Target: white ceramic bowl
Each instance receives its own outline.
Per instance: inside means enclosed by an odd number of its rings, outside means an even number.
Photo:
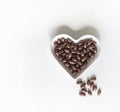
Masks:
[[[56,59],[67,72],[74,78],[76,78],[80,75],[94,62],[98,56],[100,52],[100,44],[98,40],[95,36],[91,35],[85,35],[81,37],[78,39],[74,39],[74,37],[72,37],[66,34],[61,34],[56,36],[55,36],[52,41],[51,46],[51,50],[53,55]],[[97,48],[97,52],[95,56],[89,63],[87,66],[88,67],[84,67],[86,68],[81,71],[75,76],[69,71],[59,59],[55,54],[54,51],[54,40],[55,42],[58,38],[62,38],[62,37],[66,38],[70,38],[72,41],[76,43],[80,41],[81,40],[89,38],[92,38],[96,43]]]

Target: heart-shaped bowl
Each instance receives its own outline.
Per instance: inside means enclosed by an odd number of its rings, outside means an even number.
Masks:
[[[84,35],[77,39],[75,39],[70,36],[66,34],[60,34],[56,36],[55,36],[52,41],[51,44],[51,50],[53,55],[56,59],[61,65],[74,79],[78,77],[80,75],[94,62],[98,56],[100,52],[100,45],[99,41],[95,36],[91,35],[87,34],[89,35]],[[77,43],[82,40],[91,38],[92,40],[96,42],[97,52],[95,55],[96,56],[92,59],[90,61],[85,68],[80,71],[77,75],[73,75],[70,71],[70,70],[66,68],[64,64],[63,65],[62,61],[60,61],[58,57],[55,55],[54,48],[55,48],[54,43],[56,41],[60,38],[61,38],[64,37],[65,39],[69,39],[67,38],[71,39],[74,43]]]

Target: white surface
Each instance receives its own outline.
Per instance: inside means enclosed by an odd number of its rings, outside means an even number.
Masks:
[[[120,53],[119,49],[120,45],[120,6],[119,0],[19,0],[1,0],[0,3],[0,112],[66,112],[73,112],[77,111],[92,112],[111,112],[120,111],[119,105],[120,95],[120,72],[119,68],[120,60]],[[57,62],[52,55],[50,49],[50,35],[55,29],[62,25],[68,26],[74,30],[77,30],[86,26],[91,26],[95,28],[99,31],[100,37],[101,46],[102,51],[99,57],[93,65],[86,70],[82,76],[84,78],[94,73],[97,75],[99,84],[102,88],[102,96],[99,97],[95,96],[91,97],[81,98],[78,94],[79,87],[75,83],[75,79],[74,81],[63,68]]]

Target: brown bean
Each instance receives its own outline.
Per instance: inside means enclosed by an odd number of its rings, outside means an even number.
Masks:
[[[64,47],[70,49],[70,44],[68,44]]]
[[[78,66],[80,65],[76,64],[76,68],[80,67]]]
[[[93,81],[97,80],[96,79],[96,76],[94,75],[92,76],[91,76],[90,80]]]
[[[70,64],[66,62],[65,65],[67,67],[71,66],[70,65]]]
[[[78,74],[77,70],[74,70],[72,73],[74,76]]]
[[[77,69],[75,65],[73,65],[70,67],[74,70],[78,70]]]
[[[81,91],[80,91],[79,95],[82,96],[86,96],[86,93]]]
[[[77,59],[76,58],[72,58],[72,61],[77,62]]]
[[[67,60],[70,60],[72,56],[72,53],[70,53],[66,55]]]
[[[76,83],[79,84],[81,84],[83,82],[82,79],[78,79]]]
[[[87,89],[85,87],[80,90],[86,92],[87,92]]]
[[[67,48],[65,48],[64,51],[65,53],[69,53],[71,51]]]
[[[61,42],[65,42],[65,38],[63,36],[61,39]]]
[[[84,56],[84,52],[82,51],[81,50],[80,54],[83,58]]]
[[[62,44],[58,46],[58,50],[60,50],[64,47],[63,46]]]
[[[91,97],[92,93],[92,92],[89,88],[88,91],[88,95],[90,95]]]
[[[54,48],[54,52],[56,56],[59,56],[59,54],[56,48],[55,50]]]
[[[64,63],[68,61],[65,59],[62,60],[63,64]]]
[[[84,54],[88,53],[87,52],[87,49],[83,49]]]
[[[78,52],[72,49],[71,50],[72,54],[76,54]]]
[[[71,63],[69,64],[73,65],[77,63],[71,60],[67,63]]]
[[[87,85],[90,86],[90,79],[87,80]]]
[[[84,64],[80,61],[77,61],[78,66],[79,65],[83,65]]]
[[[87,85],[85,84],[87,83],[83,82],[80,87],[83,88]]]
[[[91,51],[87,54],[91,57],[93,53]]]
[[[59,60],[62,61],[63,60],[62,56],[58,56]]]
[[[83,48],[83,46],[79,46],[78,49],[80,52]]]
[[[68,38],[67,39],[68,43],[72,43],[72,40]]]
[[[90,82],[90,87],[92,88],[94,86],[94,82],[92,82],[94,81]]]
[[[95,91],[97,90],[97,85],[93,85],[92,90]]]
[[[87,63],[83,63],[83,65],[81,65],[81,69],[84,69],[87,65]]]
[[[87,57],[83,57],[81,60],[81,62],[85,62],[87,59]]]
[[[55,47],[58,46],[58,42],[56,41],[54,41],[54,45]]]
[[[101,88],[99,88],[97,92],[97,95],[101,95]]]
[[[66,56],[66,53],[64,53],[60,55],[62,55],[62,57],[64,57]]]
[[[61,39],[59,38],[57,41],[58,45],[59,44],[61,43]]]
[[[83,41],[81,41],[83,40],[79,41],[77,45],[79,46],[83,45]]]
[[[82,58],[78,55],[76,55],[76,58],[79,60]]]
[[[74,52],[75,51],[78,49],[76,44],[75,43],[73,50],[74,48]]]

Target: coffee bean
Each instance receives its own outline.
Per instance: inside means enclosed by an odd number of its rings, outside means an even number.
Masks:
[[[66,57],[67,56],[66,53],[60,54],[63,56],[61,57]]]
[[[75,43],[72,42],[70,48],[74,48]]]
[[[92,80],[90,83],[90,87],[92,88],[94,86],[94,82]]]
[[[87,59],[87,57],[83,57],[81,60],[81,62],[85,62]]]
[[[67,43],[64,43],[62,45],[64,49],[66,47]]]
[[[95,55],[93,54],[92,53],[91,58],[94,58]]]
[[[86,96],[86,93],[81,91],[80,91],[79,95],[82,96]]]
[[[86,61],[88,64],[90,62],[90,58],[88,57]]]
[[[78,70],[77,69],[75,65],[73,65],[70,67],[74,70]]]
[[[78,70],[79,65],[77,64],[75,65]]]
[[[87,92],[87,89],[85,87],[80,90],[86,92]]]
[[[65,51],[61,50],[57,52],[59,52],[59,55],[63,54],[64,52]]]
[[[71,51],[67,48],[65,49],[64,50],[65,53],[69,53]]]
[[[72,74],[75,76],[76,76],[78,72],[76,71],[78,70],[73,70]]]
[[[87,65],[87,63],[83,63],[83,65],[81,65],[81,69],[84,69]]]
[[[67,68],[71,65],[70,64],[66,62],[65,65]]]
[[[78,52],[73,49],[71,49],[72,54],[76,54]]]
[[[59,56],[58,50],[56,49],[54,49],[54,53],[57,55],[55,56]]]
[[[63,47],[62,43],[60,46],[59,44],[58,50],[61,50]]]
[[[68,38],[67,39],[68,43],[72,43],[72,40]]]
[[[68,44],[64,47],[70,49],[70,44]]]
[[[92,90],[95,91],[97,90],[97,85],[93,85]]]
[[[71,60],[67,63],[71,63],[69,64],[73,65],[77,63]]]
[[[93,53],[96,54],[97,53],[97,49],[95,48],[93,48]]]
[[[94,42],[90,41],[89,41],[87,45],[88,46],[89,46]]]
[[[90,79],[87,80],[87,85],[90,86]]]
[[[79,46],[78,49],[80,52],[83,48],[83,46]]]
[[[91,51],[87,54],[91,57],[93,53]]]
[[[81,51],[81,56],[84,57],[84,53],[85,52]]]
[[[80,46],[84,44],[82,42],[77,42],[79,43],[76,45]]]
[[[70,53],[66,55],[66,59],[69,60],[71,59],[72,55],[72,53]]]
[[[61,42],[60,37],[57,41],[58,44],[62,43]]]
[[[86,43],[85,42],[83,47],[86,49],[87,47]]]
[[[90,80],[93,81],[97,80],[96,79],[96,76],[91,76]]]
[[[68,61],[65,59],[62,60],[63,64],[64,63]]]
[[[84,64],[80,61],[77,61],[78,66],[79,65],[83,65]]]
[[[60,56],[58,57],[61,62],[62,60],[64,59]]]
[[[81,84],[83,82],[82,79],[78,79],[76,83],[79,84]]]
[[[74,45],[74,48],[73,48],[75,52],[77,49],[77,45]]]
[[[91,96],[92,94],[92,92],[89,88],[87,92],[89,93],[87,94]]]
[[[63,36],[61,39],[61,42],[64,42],[65,40],[65,38]]]
[[[97,92],[97,95],[101,95],[101,89],[99,88]]]
[[[77,59],[76,58],[72,58],[72,61],[77,62]]]
[[[87,52],[87,49],[83,49],[84,54],[88,53]]]
[[[76,55],[76,58],[79,60],[82,58],[78,55]]]
[[[77,55],[80,55],[80,51],[78,49],[76,52]]]
[[[54,41],[54,45],[55,47],[58,46],[58,42],[56,41]]]
[[[83,82],[80,87],[83,88],[87,85],[85,84],[87,83]]]

